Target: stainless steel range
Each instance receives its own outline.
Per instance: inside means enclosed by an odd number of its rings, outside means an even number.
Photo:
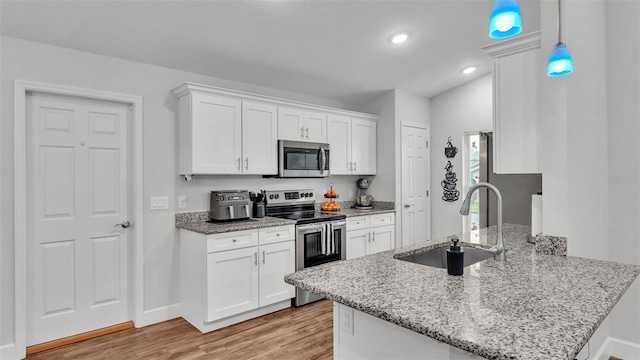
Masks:
[[[266,215],[269,216],[296,220],[296,271],[313,266],[335,261],[344,260],[346,256],[346,216],[325,212],[315,212],[315,202],[316,198],[313,190],[293,190],[289,191],[266,191]],[[296,287],[296,298],[291,301],[294,306],[301,306],[322,299],[322,297]]]

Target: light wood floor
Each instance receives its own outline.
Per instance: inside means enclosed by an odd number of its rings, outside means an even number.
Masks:
[[[103,359],[107,360],[132,359],[274,359],[333,359],[333,325],[332,302],[327,299],[298,308],[290,308],[215,331],[203,334],[181,318],[176,319],[138,329],[130,329],[35,354],[27,357],[28,360],[79,359]]]

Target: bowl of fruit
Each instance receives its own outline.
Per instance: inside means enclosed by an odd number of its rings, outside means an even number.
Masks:
[[[337,192],[336,190],[330,190],[326,192],[325,191],[324,197],[327,198],[336,198],[338,197]]]
[[[339,211],[340,209],[340,207],[337,202],[331,201],[325,201],[322,206],[321,209],[323,211]]]

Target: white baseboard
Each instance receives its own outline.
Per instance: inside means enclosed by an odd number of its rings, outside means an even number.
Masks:
[[[135,327],[138,328],[170,320],[181,316],[180,309],[180,304],[178,303],[145,311],[143,314],[141,323],[135,323]]]
[[[16,359],[15,343],[10,343],[12,344],[7,344],[0,346],[0,359],[3,360],[9,360]]]
[[[640,344],[630,342],[612,337],[608,337],[602,346],[593,358],[597,360],[608,360],[610,356],[614,356],[623,359],[640,359]]]

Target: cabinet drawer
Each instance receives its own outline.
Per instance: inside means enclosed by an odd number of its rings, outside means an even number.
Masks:
[[[382,213],[384,214],[379,214],[371,215],[370,218],[370,226],[373,227],[381,226],[390,225],[394,224],[395,217],[395,213]]]
[[[207,236],[207,251],[208,253],[249,247],[258,245],[258,230],[248,230],[246,231],[240,231],[217,234]]]
[[[369,216],[357,216],[359,217],[348,218],[347,221],[347,231],[363,229],[365,229],[369,227]]]
[[[259,229],[259,243],[262,245],[281,242],[286,241],[295,240],[295,225],[288,225],[286,226],[282,226],[266,228]]]

